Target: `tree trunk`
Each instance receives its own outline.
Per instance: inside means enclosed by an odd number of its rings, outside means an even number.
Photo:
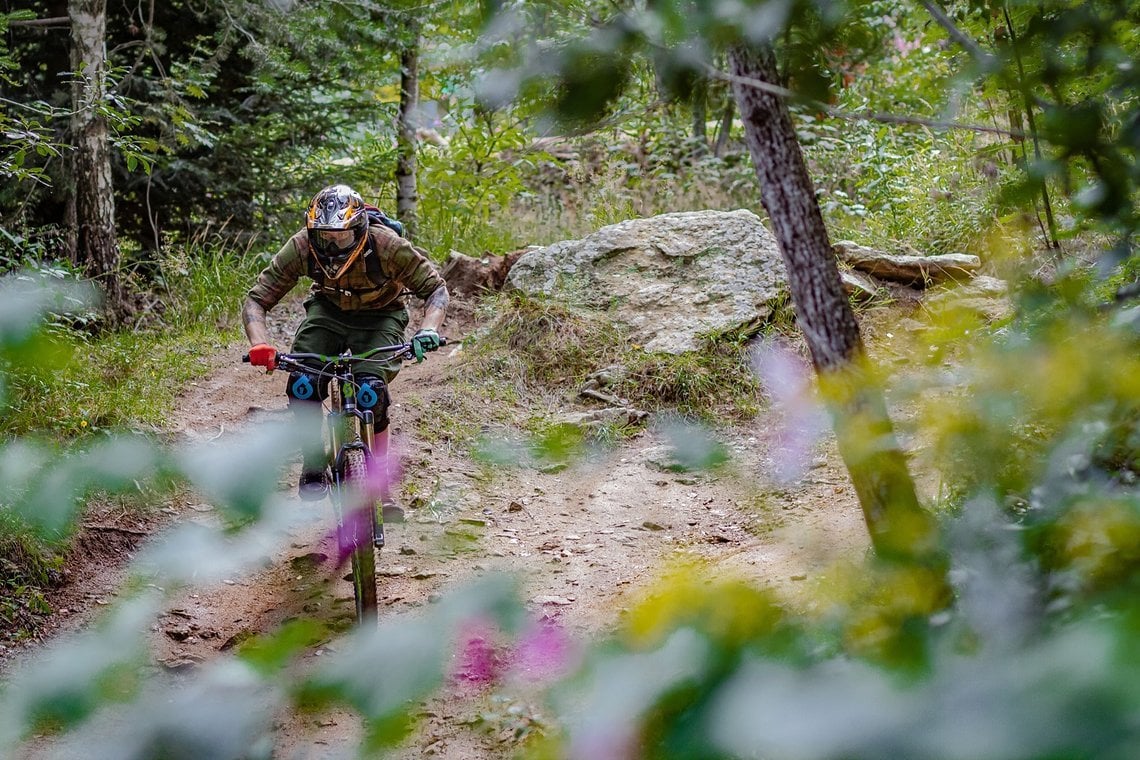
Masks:
[[[937,557],[936,525],[932,517],[919,504],[903,453],[898,447],[882,393],[875,384],[867,363],[857,321],[843,290],[836,261],[786,103],[776,95],[742,82],[743,78],[779,84],[774,51],[770,48],[748,49],[737,46],[730,55],[735,94],[752,158],[761,184],[761,196],[786,266],[797,322],[805,336],[833,422],[840,451],[854,485],[876,553],[885,559],[926,562]]]
[[[728,98],[721,116],[720,125],[718,130],[713,153],[718,158],[722,155],[728,143],[730,136],[735,106],[735,102],[732,98]]]
[[[123,297],[119,271],[120,255],[115,229],[115,217],[108,124],[98,111],[98,106],[103,99],[106,69],[105,52],[106,0],[70,0],[68,7],[72,33],[71,62],[73,73],[72,96],[71,139],[73,147],[72,172],[75,204],[76,260],[101,287],[107,299],[108,310],[116,319],[122,315]]]
[[[707,101],[709,85],[707,78],[702,76],[695,82],[690,95],[690,100],[692,120],[692,135],[694,139],[694,146],[697,154],[702,155],[708,152],[707,135]]]
[[[416,149],[417,143],[414,120],[418,104],[418,57],[419,41],[418,26],[413,21],[410,25],[410,39],[401,52],[401,70],[400,101],[397,134],[397,164],[395,173],[397,216],[406,228],[408,237],[413,238],[416,231],[418,198],[416,172]]]

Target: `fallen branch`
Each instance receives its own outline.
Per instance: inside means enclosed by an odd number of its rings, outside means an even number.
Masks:
[[[88,524],[81,525],[85,530],[112,532],[116,532],[133,535],[144,536],[150,536],[150,532],[116,526]]]

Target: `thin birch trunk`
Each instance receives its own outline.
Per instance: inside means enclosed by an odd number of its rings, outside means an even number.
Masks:
[[[395,173],[397,216],[406,228],[408,237],[413,238],[416,232],[418,203],[416,150],[417,144],[414,121],[418,105],[418,56],[420,40],[417,26],[413,23],[411,27],[411,39],[401,53],[401,71],[400,100],[397,135],[397,164]]]
[[[72,34],[71,63],[73,71],[71,133],[74,149],[71,174],[74,188],[76,232],[76,260],[101,287],[106,297],[109,311],[116,319],[122,316],[123,297],[120,273],[120,252],[115,231],[115,212],[108,124],[97,110],[105,95],[106,60],[105,56],[106,0],[70,0],[68,7]]]

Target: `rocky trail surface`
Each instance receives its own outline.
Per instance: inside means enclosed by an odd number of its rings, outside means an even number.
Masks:
[[[705,561],[724,574],[737,574],[772,588],[796,605],[809,597],[801,592],[842,561],[862,555],[868,543],[859,507],[842,465],[826,438],[818,447],[813,465],[792,482],[776,485],[768,476],[783,448],[780,414],[766,411],[745,427],[717,432],[731,456],[727,465],[709,473],[677,472],[669,468],[667,435],[655,426],[564,468],[486,467],[463,447],[416,432],[432,430],[431,409],[457,391],[447,382],[464,357],[458,344],[439,351],[423,364],[407,366],[393,386],[394,443],[403,460],[402,500],[409,506],[407,522],[388,529],[388,544],[378,557],[380,618],[418,614],[459,583],[493,571],[516,575],[530,615],[579,644],[614,627],[622,611],[658,577],[683,562]],[[153,623],[149,639],[152,663],[176,680],[186,678],[249,638],[298,617],[315,616],[333,628],[348,626],[352,613],[352,586],[328,568],[331,508],[292,500],[287,505],[298,512],[277,552],[266,556],[256,572],[185,590]],[[186,440],[207,442],[285,412],[281,374],[270,377],[236,361],[243,347],[231,345],[211,358],[212,371],[181,398],[171,425]],[[398,755],[405,757],[493,758],[509,754],[510,724],[486,720],[506,698],[493,685],[461,674],[421,708],[419,725]],[[86,582],[68,586],[53,630],[79,628],[114,595],[128,557],[141,542],[170,523],[217,522],[213,507],[190,498],[159,516],[123,515],[88,534],[115,545],[75,556],[71,572]],[[361,732],[359,722],[349,712],[277,716],[274,756],[282,758],[352,757]],[[29,743],[25,757],[84,756],[83,748],[44,740]],[[283,345],[299,314],[295,309],[278,316],[277,337]],[[334,637],[306,649],[303,659],[310,662],[338,646]],[[283,492],[295,484],[296,465],[281,477]],[[459,337],[462,325],[444,329]]]

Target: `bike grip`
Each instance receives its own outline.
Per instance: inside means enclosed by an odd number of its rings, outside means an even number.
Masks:
[[[249,363],[250,361],[250,355],[247,353],[242,356],[242,362],[245,363]]]
[[[440,336],[439,339],[440,343],[439,344],[441,347],[447,345],[448,341],[446,337]]]

